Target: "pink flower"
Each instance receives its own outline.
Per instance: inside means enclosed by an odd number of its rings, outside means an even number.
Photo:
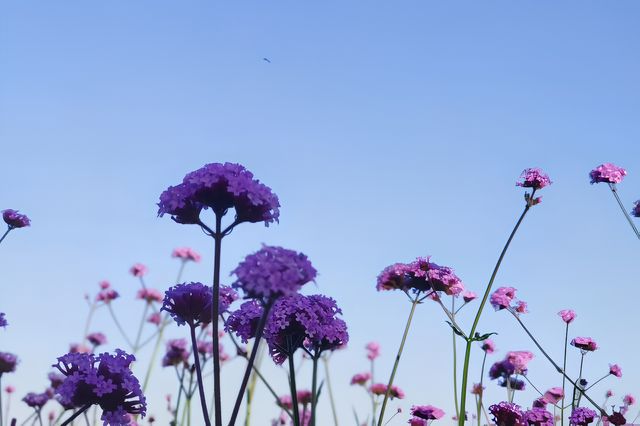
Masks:
[[[552,183],[548,175],[538,168],[526,168],[520,176],[523,182],[517,182],[515,186],[527,187],[536,189],[540,189],[546,187]]]
[[[465,291],[462,295],[463,299],[465,303],[468,303],[472,301],[477,298],[477,294],[475,292],[469,291]]]
[[[380,383],[375,384],[371,385],[370,390],[373,394],[378,395],[385,395],[387,390],[387,385]],[[393,398],[403,399],[405,395],[403,391],[397,386],[393,385],[390,392],[390,397]]]
[[[160,313],[156,312],[154,313],[153,313],[147,318],[147,322],[157,325],[159,325],[161,322],[161,317]]]
[[[359,373],[354,375],[351,380],[351,385],[356,385],[354,384],[361,385],[365,385],[367,381],[371,378],[371,374],[367,372],[363,372],[365,373]]]
[[[278,405],[279,405],[284,408],[288,409],[292,409],[293,405],[292,400],[290,395],[284,395],[279,397]]]
[[[380,355],[380,347],[379,343],[375,342],[369,342],[365,347],[367,351],[367,358],[372,361],[379,357]]]
[[[518,301],[516,306],[515,308],[516,312],[521,313],[528,313],[527,307],[527,303],[523,301]]]
[[[572,310],[569,309],[565,310],[561,310],[558,314],[562,319],[565,323],[569,324],[570,323],[576,318],[576,313]]]
[[[620,367],[616,364],[611,365],[610,363],[610,369],[609,374],[613,375],[619,378],[622,377],[622,372],[621,367]]]
[[[410,426],[427,426],[427,421],[423,419],[416,417],[412,417],[408,422]]]
[[[488,339],[484,340],[480,348],[488,354],[491,354],[495,352],[495,344],[491,339]]]
[[[199,262],[201,260],[201,256],[197,252],[190,248],[186,247],[181,247],[183,248],[178,248],[174,249],[172,253],[172,257],[181,259],[186,262],[187,261]]]
[[[527,370],[527,365],[534,357],[533,353],[526,351],[512,351],[507,353],[506,358],[513,366],[516,374],[525,374]]]
[[[617,166],[611,163],[604,163],[594,169],[590,172],[591,184],[598,183],[610,183],[615,184],[621,182],[627,173],[625,169]]]
[[[547,390],[542,397],[546,403],[557,404],[564,396],[564,394],[562,388],[558,387],[554,387]]]
[[[490,302],[496,311],[509,308],[512,302],[515,297],[516,289],[512,287],[500,287],[492,294],[490,298]]]
[[[605,397],[608,398],[612,397],[614,394],[612,390],[607,390],[605,394]]]
[[[146,266],[140,263],[135,263],[130,269],[130,273],[135,277],[141,277],[145,275],[147,273],[148,269]]]
[[[101,281],[99,283],[100,288],[104,290],[109,288],[110,286],[110,285],[109,281],[105,280]]]
[[[82,344],[74,343],[70,345],[69,353],[90,353],[92,352],[91,348],[88,347]]]
[[[113,300],[119,297],[119,294],[114,290],[110,288],[108,288],[99,292],[96,297],[96,301],[100,302],[109,303]]]
[[[5,387],[5,392],[9,394],[13,393],[15,391],[15,387],[11,385],[9,385]]]
[[[627,406],[629,406],[633,405],[636,401],[635,397],[634,397],[630,394],[626,394],[623,399],[623,403]]]
[[[575,337],[570,343],[571,345],[584,351],[594,351],[598,348],[597,344],[594,340],[589,337]]]
[[[138,290],[136,298],[145,300],[149,303],[154,302],[162,302],[165,296],[159,291],[155,289],[147,288],[143,288]]]
[[[445,415],[444,411],[436,407],[429,405],[424,406],[412,406],[410,411],[413,416],[427,420],[436,420],[441,418]]]
[[[312,401],[312,395],[311,391],[302,389],[304,390],[298,390],[296,396],[297,394],[297,399],[299,404],[306,405],[311,403]]]

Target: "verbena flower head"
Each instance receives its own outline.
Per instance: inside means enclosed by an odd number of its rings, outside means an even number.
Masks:
[[[7,394],[11,394],[15,391],[15,387],[11,385],[9,385],[4,388],[6,389],[4,389]]]
[[[605,394],[605,397],[608,398],[612,397],[614,394],[612,390],[607,390]]]
[[[471,388],[470,393],[476,395],[482,395],[485,388],[484,386],[479,383],[474,383]]]
[[[532,406],[534,408],[542,408],[546,409],[548,402],[543,398],[545,397],[539,397],[533,401]]]
[[[499,287],[490,297],[490,302],[496,311],[510,308],[511,304],[515,298],[516,289],[512,287]]]
[[[186,247],[181,247],[183,248],[178,248],[174,249],[172,253],[172,257],[181,259],[186,262],[187,261],[199,262],[201,259],[201,255],[194,250],[190,248]]]
[[[627,173],[625,169],[617,166],[611,163],[604,163],[592,170],[589,175],[591,179],[591,184],[598,183],[609,183],[616,184],[621,182]]]
[[[87,334],[87,339],[92,345],[96,346],[103,345],[107,343],[107,339],[105,335],[103,333],[99,332],[95,332],[88,335]]]
[[[240,288],[244,291],[246,297],[264,300],[272,300],[278,297],[294,295],[305,284],[315,279],[317,272],[308,259],[306,255],[285,248],[265,245],[255,253],[247,256],[236,268],[232,273],[236,275],[237,279],[232,285],[235,289]]]
[[[162,293],[158,290],[151,288],[142,288],[138,290],[136,297],[137,299],[144,300],[149,303],[156,302],[162,302],[164,297]]]
[[[630,394],[628,394],[623,397],[623,404],[624,402],[625,406],[629,406],[635,404],[636,400],[635,397]]]
[[[6,327],[8,324],[5,317],[5,313],[0,312],[0,327]]]
[[[181,184],[169,188],[160,195],[158,215],[170,214],[177,223],[192,224],[199,223],[199,216],[202,209],[210,208],[218,215],[224,215],[229,208],[235,208],[236,222],[264,222],[267,226],[274,221],[278,221],[280,204],[277,196],[266,186],[259,181],[253,178],[253,174],[240,165],[231,163],[211,163],[186,175]]]
[[[637,218],[639,218],[640,216],[640,200],[638,200],[634,202],[634,206],[632,210],[631,211],[631,215]]]
[[[598,414],[594,410],[584,407],[576,407],[572,412],[569,419],[569,424],[572,426],[585,426],[593,422]]]
[[[278,299],[272,309],[264,333],[273,360],[279,365],[283,362],[299,348],[304,346],[308,350],[317,353],[327,350],[335,349],[347,343],[349,338],[346,323],[336,316],[343,312],[338,308],[334,299],[321,295],[304,296],[298,294]]]
[[[610,367],[609,374],[613,375],[619,378],[622,377],[622,372],[621,367],[616,364],[610,364],[609,367]]]
[[[547,403],[556,404],[564,397],[564,393],[561,387],[554,387],[549,389],[544,393],[543,398]]]
[[[197,325],[210,323],[212,319],[212,303],[213,293],[212,288],[201,283],[197,282],[179,284],[172,287],[166,291],[161,311],[167,311],[178,325],[182,325],[187,324],[192,327]]]
[[[569,324],[569,323],[573,322],[577,315],[576,314],[573,310],[568,309],[566,310],[561,310],[558,314],[565,323]]]
[[[0,376],[5,373],[14,372],[18,363],[18,359],[16,355],[10,353],[4,352],[0,352]]]
[[[253,299],[242,304],[239,309],[231,313],[225,324],[225,330],[228,332],[233,332],[241,339],[243,343],[247,343],[249,339],[254,338],[256,334],[259,322],[264,310],[261,304]]]
[[[371,378],[371,374],[367,372],[363,372],[365,373],[359,373],[354,375],[351,379],[350,384],[353,385],[365,385]]]
[[[627,424],[626,420],[624,416],[621,412],[613,412],[612,415],[608,416],[603,416],[603,422],[607,422],[613,425],[618,426],[626,425]]]
[[[98,404],[103,410],[101,418],[105,425],[126,425],[131,424],[129,414],[145,416],[146,410],[146,401],[137,378],[133,374],[130,369],[130,364],[134,361],[135,357],[117,349],[115,355],[104,353],[97,356],[92,354],[67,354],[58,358],[58,363],[53,365],[67,378],[56,391],[64,405],[78,408],[88,405]]]
[[[436,420],[441,418],[445,415],[444,411],[436,407],[429,405],[422,406],[412,406],[410,411],[412,416],[420,418],[426,420]]]
[[[408,422],[410,426],[427,426],[427,421],[423,419],[416,417],[411,417]]]
[[[524,412],[524,420],[528,426],[554,426],[554,417],[552,413],[543,408],[533,408]]]
[[[164,355],[161,363],[163,367],[180,365],[188,362],[189,356],[188,344],[186,339],[172,339],[167,342],[165,355]]]
[[[55,390],[56,389],[63,383],[66,377],[63,375],[59,373],[55,372],[51,372],[48,374],[48,378],[50,382],[50,387]]]
[[[527,365],[534,357],[533,353],[526,351],[512,351],[508,352],[505,359],[509,361],[513,365],[515,374],[526,375],[527,371]]]
[[[538,168],[527,168],[521,173],[520,177],[521,181],[517,182],[516,185],[521,187],[537,189],[541,189],[551,184],[552,182],[547,174]]]
[[[370,386],[370,391],[375,395],[385,395],[387,390],[387,385],[382,383],[377,383]],[[395,398],[400,399],[404,399],[405,393],[397,386],[392,384],[390,392],[390,398],[393,399]]]
[[[458,296],[465,291],[464,286],[460,278],[456,276],[452,268],[445,266],[440,266],[430,261],[429,257],[425,258],[419,258],[409,264],[397,263],[389,266],[382,271],[378,277],[376,287],[378,291],[386,290],[419,291],[433,290],[434,291],[443,292],[448,295]]]
[[[148,271],[148,269],[145,265],[140,263],[136,263],[131,267],[129,272],[135,277],[141,277],[145,275]]]
[[[24,402],[30,407],[34,408],[39,411],[51,398],[46,392],[42,393],[38,393],[30,392],[21,400]]]
[[[371,362],[380,356],[380,344],[377,342],[370,342],[366,344],[365,348],[367,352],[367,357]]]
[[[495,343],[490,339],[485,339],[481,344],[481,349],[487,353],[487,354],[491,354],[495,352],[496,348],[495,347]]]
[[[154,312],[148,317],[146,321],[148,322],[156,325],[159,326],[162,320],[160,313],[156,312]]]
[[[497,426],[527,426],[524,419],[524,416],[519,405],[503,401],[497,404],[492,405],[489,407],[489,411],[492,415],[493,419]]]
[[[468,303],[476,299],[477,298],[477,294],[475,292],[471,291],[465,291],[462,295],[463,299],[465,303]]]
[[[96,301],[98,302],[109,303],[119,297],[119,293],[113,289],[108,287],[99,292],[96,297]]]
[[[231,304],[239,298],[238,293],[232,288],[228,286],[220,286],[219,293],[219,312],[222,313],[227,312]]]
[[[312,395],[311,391],[304,389],[296,391],[296,394],[299,404],[306,405],[311,403],[312,399]]]
[[[571,345],[584,351],[594,351],[598,348],[597,344],[594,340],[589,337],[577,337],[572,339],[570,343]]]
[[[8,226],[8,227],[12,229],[17,228],[21,228],[25,227],[30,226],[30,219],[26,215],[18,213],[18,210],[7,209],[2,211],[3,220]]]

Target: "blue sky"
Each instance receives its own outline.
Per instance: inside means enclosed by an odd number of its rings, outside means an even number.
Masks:
[[[629,174],[619,191],[629,207],[640,195],[640,129],[637,118],[640,105],[638,2],[598,2],[418,2],[241,2],[229,3],[153,1],[95,3],[34,1],[0,3],[0,208],[17,208],[33,217],[33,227],[12,233],[2,246],[0,310],[6,312],[12,326],[2,333],[0,349],[20,354],[20,371],[2,382],[18,384],[18,395],[43,388],[48,365],[81,335],[86,312],[82,294],[96,291],[98,280],[109,279],[125,297],[133,298],[137,284],[126,272],[135,261],[150,266],[149,282],[160,289],[170,286],[178,265],[168,257],[173,247],[187,245],[199,250],[206,259],[188,270],[187,279],[208,281],[211,268],[212,245],[199,230],[155,217],[159,192],[207,162],[241,162],[281,197],[281,224],[270,228],[247,224],[234,231],[224,249],[223,276],[263,242],[304,251],[320,271],[316,289],[337,299],[351,328],[351,349],[334,357],[334,374],[344,424],[350,422],[352,404],[364,415],[368,402],[361,392],[348,386],[348,377],[364,368],[364,343],[378,339],[384,348],[378,372],[389,372],[409,306],[401,294],[375,292],[375,276],[388,264],[430,254],[435,262],[454,267],[469,289],[482,291],[500,250],[523,205],[522,191],[513,184],[524,167],[542,166],[554,181],[526,220],[495,284],[515,286],[532,311],[526,319],[558,359],[564,330],[555,312],[570,307],[579,312],[574,334],[594,337],[603,347],[587,358],[590,377],[599,378],[613,361],[621,365],[625,376],[593,390],[598,400],[610,384],[616,393],[639,393],[640,369],[635,363],[639,347],[635,337],[639,245],[605,187],[589,186],[588,171],[606,160],[628,168]],[[435,304],[420,306],[396,381],[410,396],[400,405],[434,404],[451,413],[450,332]],[[498,332],[496,360],[512,349],[534,349],[513,321],[488,309],[480,328]],[[544,389],[560,381],[540,355],[530,365],[531,380]],[[121,344],[107,316],[97,317],[95,326],[112,337],[109,350]],[[123,297],[119,306],[124,317],[135,321],[138,306]],[[257,418],[268,419],[276,413],[266,396],[258,405]],[[163,391],[150,396],[150,412],[163,416]],[[265,368],[284,389],[283,373],[265,362]],[[496,401],[504,395],[490,383],[487,398]],[[517,398],[527,406],[536,394],[529,389]],[[233,389],[240,361],[227,372]],[[157,381],[172,384],[167,373]]]

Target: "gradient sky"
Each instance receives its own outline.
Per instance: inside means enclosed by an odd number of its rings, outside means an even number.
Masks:
[[[257,224],[242,224],[224,244],[223,277],[246,255],[268,242],[305,252],[320,272],[316,287],[305,292],[323,292],[337,299],[351,330],[350,350],[334,354],[332,375],[343,425],[352,422],[352,405],[365,418],[368,404],[363,392],[348,385],[350,375],[366,368],[363,345],[373,339],[384,347],[377,373],[387,378],[410,305],[402,294],[375,292],[375,277],[388,264],[431,254],[435,262],[453,267],[469,289],[482,292],[501,248],[523,206],[522,190],[513,185],[524,167],[541,166],[555,181],[523,224],[495,284],[515,286],[532,311],[524,318],[557,360],[562,356],[563,325],[555,313],[567,307],[579,312],[570,334],[592,336],[602,348],[586,358],[587,377],[592,381],[607,373],[610,361],[622,365],[624,379],[609,378],[592,391],[598,401],[609,387],[618,395],[640,393],[640,367],[637,363],[638,242],[606,187],[589,185],[588,171],[602,162],[612,161],[630,170],[619,190],[629,209],[640,196],[640,26],[640,3],[633,1],[599,2],[572,1],[224,2],[129,1],[89,2],[61,1],[1,1],[0,5],[0,208],[20,209],[33,219],[33,227],[13,232],[0,247],[0,311],[6,312],[11,326],[0,333],[0,350],[20,354],[19,372],[3,377],[3,384],[16,384],[18,397],[44,388],[49,365],[81,336],[87,311],[82,294],[96,294],[98,280],[109,279],[123,296],[115,307],[134,329],[141,306],[132,300],[138,285],[126,272],[135,261],[149,265],[149,283],[162,290],[172,284],[178,265],[169,256],[174,247],[188,245],[203,253],[204,261],[187,269],[186,279],[210,281],[212,244],[198,229],[155,217],[159,192],[207,162],[241,162],[281,197],[281,224],[267,228]],[[436,305],[420,305],[396,380],[409,396],[398,404],[406,410],[389,424],[405,425],[411,404],[434,404],[452,414],[451,333]],[[561,381],[508,314],[488,309],[480,324],[481,331],[496,331],[497,352],[490,361],[501,359],[507,350],[530,349],[538,355],[529,368],[531,380],[543,390]],[[175,389],[171,372],[159,372],[149,408],[165,425],[163,395]],[[262,387],[253,422],[261,426],[278,413]],[[107,350],[123,345],[105,311],[98,314],[93,329],[111,337]],[[225,369],[228,399],[238,386],[239,359]],[[285,394],[285,373],[264,360],[264,370]],[[492,402],[505,398],[502,389],[488,382],[487,399]],[[536,394],[530,388],[515,400],[528,407]],[[322,402],[321,424],[329,424],[327,400]],[[572,349],[570,371],[575,376],[579,354]],[[477,381],[480,351],[475,351],[473,381]],[[469,327],[471,310],[460,320]]]

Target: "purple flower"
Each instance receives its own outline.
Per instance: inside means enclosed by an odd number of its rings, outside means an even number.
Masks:
[[[30,407],[35,408],[38,412],[51,398],[46,392],[42,393],[38,393],[30,392],[21,400],[24,402]]]
[[[622,372],[621,367],[616,364],[610,364],[610,367],[609,374],[613,375],[619,378],[622,377]]]
[[[334,299],[321,295],[304,296],[297,294],[279,299],[272,308],[264,333],[272,358],[277,364],[281,364],[299,348],[304,347],[308,350],[316,353],[337,348],[349,342],[346,323],[335,316],[342,313]]]
[[[197,346],[198,353],[206,357],[207,356],[211,356],[213,353],[213,343],[212,341],[208,341],[198,340],[196,344]]]
[[[572,412],[569,419],[569,424],[572,426],[585,426],[591,423],[595,420],[597,414],[595,411],[585,407],[576,407]]]
[[[626,170],[611,163],[604,163],[592,170],[589,175],[591,179],[591,184],[598,183],[607,183],[616,184],[621,182],[626,174],[627,174]]]
[[[113,289],[109,288],[105,288],[98,293],[96,297],[96,301],[98,302],[109,303],[113,300],[119,297],[119,293]]]
[[[577,337],[572,339],[570,343],[571,345],[584,351],[594,351],[598,348],[597,344],[594,340],[589,337]]]
[[[3,220],[7,224],[10,229],[19,228],[30,226],[30,219],[26,215],[18,213],[18,210],[7,209],[2,211]]]
[[[624,416],[621,412],[613,412],[611,416],[604,416],[602,421],[606,421],[605,420],[611,424],[618,426],[627,425],[626,420]]]
[[[520,407],[521,406],[503,401],[497,404],[492,405],[489,407],[489,411],[492,415],[497,426],[526,426],[523,414]]]
[[[106,344],[107,342],[106,336],[102,333],[98,332],[94,332],[87,335],[87,339],[92,345],[97,346]]]
[[[634,206],[632,210],[631,211],[631,215],[633,215],[635,217],[640,218],[640,200],[638,200],[634,202]]]
[[[5,317],[5,313],[0,312],[0,327],[6,327],[8,324]]]
[[[317,272],[305,255],[297,252],[279,247],[265,245],[257,252],[246,257],[236,268],[232,273],[236,275],[237,279],[232,285],[235,289],[240,288],[244,291],[246,297],[259,299],[265,301],[282,296],[289,296],[294,294],[305,284],[315,279]]]
[[[240,165],[231,163],[211,163],[186,175],[181,184],[169,188],[161,194],[160,198],[158,215],[170,214],[177,223],[192,224],[200,223],[199,216],[202,209],[210,208],[218,215],[224,215],[229,208],[234,208],[236,215],[235,222],[263,222],[267,225],[278,220],[280,203],[277,196],[265,185],[253,178],[253,174]]]
[[[424,406],[412,406],[410,411],[412,416],[420,418],[426,420],[436,420],[441,418],[445,415],[444,411],[436,407],[429,405]]]
[[[553,414],[543,408],[533,408],[524,412],[524,419],[527,425],[532,426],[554,426]]]
[[[547,403],[556,404],[564,397],[564,391],[559,387],[554,387],[547,390],[542,397]]]
[[[211,322],[212,318],[212,306],[213,293],[212,288],[196,281],[188,284],[185,283],[174,286],[165,292],[165,296],[161,310],[167,311],[179,325],[188,324],[191,328],[204,323],[207,324]]]
[[[219,313],[223,313],[227,311],[232,303],[238,299],[238,293],[232,288],[228,286],[220,286],[219,293]]]
[[[455,275],[453,269],[430,262],[430,258],[419,258],[408,264],[397,263],[389,266],[382,271],[378,277],[376,287],[378,291],[387,290],[398,290],[407,291],[411,289],[415,291],[425,291],[430,290],[437,291],[441,291],[448,295],[457,296],[464,292],[464,286],[460,278]]]
[[[186,339],[172,339],[167,342],[166,348],[166,352],[162,360],[162,367],[170,366],[174,366],[182,364],[187,362],[189,358],[189,354],[188,345]]]
[[[4,373],[14,372],[16,368],[18,361],[17,356],[13,354],[5,352],[0,352],[0,377]]]
[[[146,401],[137,378],[133,374],[130,369],[130,365],[136,358],[118,349],[115,355],[104,353],[97,356],[92,354],[74,354],[70,353],[58,358],[58,363],[53,365],[67,378],[56,391],[64,405],[78,408],[96,404],[102,408],[103,412],[101,419],[105,424],[130,425],[129,414],[145,416],[146,410]]]
[[[566,324],[572,323],[571,322],[575,319],[577,315],[574,311],[569,309],[570,310],[561,310],[558,314]]]
[[[509,308],[512,302],[515,298],[516,289],[512,287],[499,287],[490,297],[490,302],[496,311]]]
[[[551,184],[552,182],[546,173],[544,173],[541,169],[537,168],[527,168],[521,173],[520,178],[522,181],[516,183],[517,186],[525,187],[526,188],[541,189]]]
[[[240,337],[243,343],[247,343],[249,339],[254,338],[257,331],[257,327],[264,310],[260,303],[254,300],[250,300],[242,304],[239,309],[231,313],[225,324],[225,330],[228,332],[233,332],[239,337]]]
[[[63,383],[66,377],[60,373],[52,372],[48,374],[48,380],[49,378],[51,388],[56,389]]]

